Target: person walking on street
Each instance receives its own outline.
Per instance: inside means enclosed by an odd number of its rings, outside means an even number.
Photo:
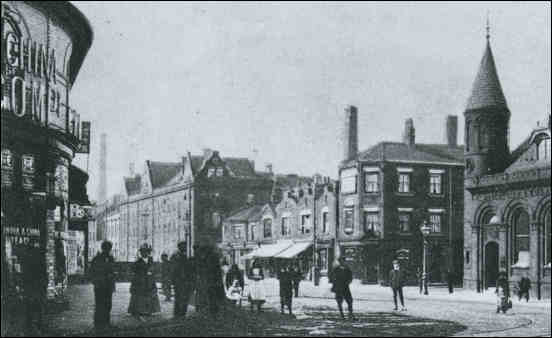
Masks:
[[[289,314],[292,315],[292,309],[293,287],[292,274],[289,267],[286,263],[280,270],[278,275],[279,283],[279,291],[281,307],[281,313],[284,314],[284,307],[287,306],[289,311]]]
[[[342,305],[344,299],[347,303],[348,307],[349,318],[352,320],[356,320],[353,314],[353,301],[349,286],[352,281],[352,272],[350,268],[345,264],[345,259],[341,257],[334,263],[334,267],[330,273],[329,279],[332,284],[332,287],[331,291],[335,293],[335,298],[337,303],[341,318],[344,319],[343,309]]]
[[[234,281],[238,281],[238,286],[242,288],[243,291],[244,287],[244,277],[242,272],[239,268],[237,264],[232,264],[232,265],[229,270],[226,274],[225,285],[226,289],[230,288],[233,285]]]
[[[171,258],[171,264],[173,268],[171,277],[175,292],[174,313],[174,317],[184,317],[187,312],[188,305],[194,289],[196,276],[192,260],[188,258],[186,253],[187,247],[186,242],[178,242],[178,250]]]
[[[115,258],[111,255],[112,245],[111,241],[104,241],[101,245],[101,252],[92,259],[90,270],[90,274],[94,288],[95,303],[94,324],[96,330],[104,330],[110,327],[110,315],[112,307],[112,297],[115,290],[115,277],[114,268]]]
[[[258,260],[254,261],[250,270],[249,277],[250,282],[249,293],[248,297],[250,302],[251,309],[253,312],[254,307],[257,307],[258,312],[261,312],[262,305],[266,302],[266,298],[265,293],[263,281],[264,279],[264,272]]]
[[[419,294],[422,294],[423,292],[424,281],[422,269],[419,266],[417,269],[416,276],[419,288]]]
[[[153,270],[153,259],[151,256],[151,247],[147,244],[143,244],[139,251],[140,256],[133,266],[133,276],[130,289],[131,297],[128,312],[139,320],[141,321],[145,321],[142,316],[150,316],[154,313],[160,312],[160,305]]]
[[[397,293],[400,299],[401,305],[401,311],[406,311],[404,304],[403,290],[402,289],[404,285],[404,279],[402,271],[400,269],[399,261],[395,260],[392,262],[393,268],[389,274],[389,278],[390,284],[393,292],[394,306],[395,304],[394,310],[396,311],[398,310],[397,303]]]
[[[171,269],[172,267],[167,254],[163,253],[161,256],[161,275],[162,289],[163,293],[165,296],[165,301],[171,301],[172,296],[171,283]]]
[[[504,269],[500,269],[496,283],[496,288],[495,292],[497,296],[497,309],[496,313],[502,312],[505,313],[511,308],[510,293],[508,277],[507,273]]]
[[[295,296],[296,298],[299,297],[299,289],[300,283],[303,278],[303,276],[300,270],[298,265],[295,265],[291,273],[292,275],[293,288],[294,290]]]
[[[531,287],[531,283],[530,279],[524,276],[519,282],[519,291],[518,295],[519,299],[520,302],[522,298],[525,298],[527,303],[529,300],[529,292]]]
[[[449,268],[447,271],[447,282],[449,293],[449,294],[453,294],[453,292],[454,284],[453,286],[454,280],[454,274],[452,270],[452,269]]]

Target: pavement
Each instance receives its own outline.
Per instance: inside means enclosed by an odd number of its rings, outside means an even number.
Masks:
[[[449,336],[550,336],[551,328],[550,320],[551,310],[550,300],[543,301],[531,300],[527,303],[513,300],[513,309],[506,314],[496,314],[496,300],[492,291],[479,294],[469,290],[457,289],[451,296],[446,288],[431,288],[428,296],[420,295],[416,287],[405,287],[404,292],[407,312],[394,312],[391,288],[374,285],[351,284],[357,321],[341,321],[328,283],[324,279],[318,287],[307,281],[301,282],[299,298],[293,298],[293,316],[279,314],[278,280],[268,279],[264,281],[268,300],[262,313],[251,313],[246,305],[242,310],[233,308],[214,319],[200,318],[191,306],[189,317],[183,321],[172,320],[173,303],[164,301],[164,297],[160,294],[162,312],[149,318],[144,322],[140,322],[126,313],[130,296],[128,283],[117,284],[117,290],[113,298],[112,324],[118,329],[109,333],[118,336],[225,336],[229,335],[280,336]],[[93,291],[91,285],[76,285],[70,287],[67,293],[71,303],[69,310],[48,317],[48,335],[71,336],[94,336],[93,325]]]

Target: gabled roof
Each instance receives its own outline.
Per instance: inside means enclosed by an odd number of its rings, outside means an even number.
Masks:
[[[225,163],[227,167],[231,172],[234,175],[238,177],[256,177],[257,175],[255,171],[252,163],[249,159],[245,158],[234,158],[228,157],[222,159]]]
[[[152,188],[155,189],[163,187],[179,174],[181,173],[182,169],[182,163],[162,162],[156,162],[150,161],[149,166]]]
[[[416,144],[412,146],[399,142],[381,142],[376,145],[358,154],[356,159],[344,162],[342,166],[354,163],[357,159],[361,161],[381,161],[385,160],[392,161],[405,161],[435,163],[458,164],[463,165],[464,159],[464,150],[463,146],[450,147],[443,144]]]
[[[248,206],[237,210],[230,215],[226,220],[230,222],[248,222],[253,221],[260,220],[262,216],[264,208],[264,205],[255,205],[251,206]]]
[[[128,196],[139,194],[141,190],[141,176],[137,175],[133,177],[125,177],[124,179],[126,192]]]
[[[498,76],[492,51],[490,46],[490,42],[487,40],[486,48],[475,80],[473,84],[472,91],[467,104],[466,111],[492,107],[495,108],[508,109],[505,97]]]

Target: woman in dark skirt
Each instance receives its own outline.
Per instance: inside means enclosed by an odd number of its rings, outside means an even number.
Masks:
[[[139,250],[140,256],[133,266],[133,277],[130,290],[131,296],[128,312],[143,322],[142,316],[149,316],[160,311],[160,304],[157,292],[157,288],[153,268],[153,259],[151,256],[151,247],[145,243]]]

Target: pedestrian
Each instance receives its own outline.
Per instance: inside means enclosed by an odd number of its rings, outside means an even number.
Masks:
[[[264,272],[260,263],[257,259],[256,261],[254,261],[250,270],[249,277],[250,281],[250,286],[248,298],[250,303],[251,309],[253,311],[256,305],[258,312],[262,312],[262,305],[266,302],[266,298],[265,293],[263,279],[264,281]]]
[[[36,334],[40,335],[43,327],[43,317],[45,310],[46,288],[47,283],[46,272],[46,268],[43,254],[38,241],[32,238],[26,247],[24,246],[25,253],[22,258],[21,270],[22,274],[23,302],[25,310],[25,332],[29,337]]]
[[[175,295],[174,312],[174,317],[183,317],[186,315],[189,302],[194,290],[196,277],[195,268],[191,259],[187,257],[187,246],[186,242],[178,242],[178,250],[171,258],[171,264],[173,268],[172,273],[172,282],[174,286]]]
[[[194,263],[196,278],[196,284],[195,288],[196,292],[195,299],[195,307],[197,312],[204,314],[208,309],[208,297],[209,299],[207,283],[208,275],[207,269],[208,271],[206,256],[206,248],[203,246],[197,246],[194,252]]]
[[[222,279],[226,290],[227,289],[230,287],[227,284],[227,279],[228,273],[231,268],[225,256],[222,260],[221,264],[222,274]]]
[[[207,273],[206,277],[208,308],[211,317],[218,315],[221,305],[226,299],[226,295],[223,280],[221,277],[221,273],[222,269],[220,263],[220,259],[218,254],[213,247],[207,247],[206,260]]]
[[[281,268],[278,275],[279,283],[279,291],[281,307],[281,313],[284,314],[284,307],[287,306],[289,311],[289,314],[292,315],[292,307],[293,289],[292,272],[288,264],[284,264]]]
[[[416,276],[419,287],[419,294],[422,294],[423,292],[424,281],[422,269],[419,266],[417,269]]]
[[[512,307],[510,299],[510,294],[508,277],[507,273],[504,269],[500,269],[496,283],[496,288],[495,293],[497,296],[497,308],[496,313],[502,312],[505,313]]]
[[[529,292],[531,287],[531,283],[530,279],[524,276],[521,279],[518,283],[519,292],[518,293],[519,300],[520,302],[523,297],[527,300],[525,301],[528,302],[530,297]]]
[[[167,254],[163,253],[161,256],[161,275],[162,289],[163,293],[165,296],[165,301],[171,301],[172,296],[171,283],[171,273],[172,267]]]
[[[239,268],[237,264],[232,264],[226,275],[225,285],[227,289],[233,285],[234,281],[238,281],[238,284],[243,290],[244,286],[244,278],[243,273]]]
[[[151,256],[152,248],[147,244],[143,244],[139,250],[140,256],[133,266],[133,276],[130,289],[131,297],[128,312],[139,320],[141,321],[145,321],[143,316],[150,316],[154,313],[160,312],[160,305],[155,281],[153,268],[154,268],[153,258]]]
[[[342,306],[343,300],[347,301],[349,317],[351,320],[355,320],[353,313],[353,301],[352,296],[350,290],[350,284],[352,281],[352,272],[350,268],[346,265],[344,257],[340,257],[334,264],[332,271],[330,273],[329,279],[332,284],[332,288],[331,291],[335,293],[335,298],[337,303],[341,318],[344,319],[343,309]]]
[[[115,258],[111,255],[112,245],[111,241],[104,241],[101,245],[101,253],[95,256],[91,263],[90,272],[91,279],[94,286],[95,302],[94,325],[97,330],[104,330],[110,327],[110,314],[112,307],[112,297],[115,290],[115,279],[114,266]]]
[[[402,271],[400,270],[400,266],[398,260],[394,260],[392,263],[394,268],[390,271],[389,276],[390,284],[393,292],[394,306],[395,304],[394,310],[396,311],[398,310],[397,303],[397,293],[400,299],[401,305],[401,311],[406,311],[404,304],[403,290],[402,289],[404,285],[404,279]]]
[[[298,296],[299,298],[299,289],[300,283],[303,278],[303,276],[298,265],[296,264],[291,272],[292,276],[293,287],[296,299]]]
[[[449,268],[447,271],[447,282],[449,293],[449,294],[453,294],[453,290],[454,286],[453,287],[454,279],[454,274],[452,270],[452,269]]]
[[[226,293],[226,297],[235,304],[239,304],[241,308],[241,299],[243,288],[239,286],[239,284],[238,280],[234,280],[232,285],[228,288]]]

